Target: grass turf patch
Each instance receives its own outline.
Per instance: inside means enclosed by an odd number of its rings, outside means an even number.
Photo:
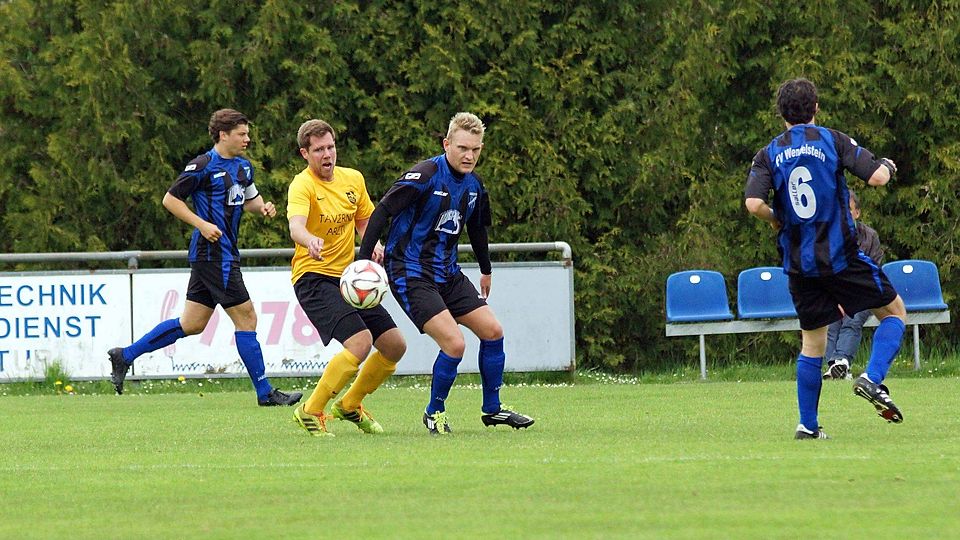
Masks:
[[[790,381],[692,384],[529,384],[504,388],[504,400],[538,419],[532,429],[484,428],[479,421],[480,391],[472,385],[455,387],[447,404],[454,435],[432,438],[419,421],[429,391],[423,385],[384,387],[366,401],[387,432],[381,436],[364,435],[346,422],[332,422],[333,439],[310,438],[291,421],[291,408],[256,408],[252,391],[172,394],[8,396],[0,400],[4,452],[0,453],[0,536],[97,538],[112,537],[251,537],[264,534],[383,537],[773,537],[865,535],[942,537],[960,525],[960,508],[955,487],[960,479],[960,424],[954,413],[960,405],[956,377],[930,379],[891,379],[889,386],[906,419],[902,426],[884,423],[866,402],[853,396],[848,382],[824,382],[821,422],[833,441],[793,441],[796,422],[795,385]]]

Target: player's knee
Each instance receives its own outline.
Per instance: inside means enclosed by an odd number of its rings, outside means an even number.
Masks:
[[[206,325],[204,321],[203,325],[196,322],[185,322],[181,321],[181,327],[185,335],[188,336],[195,335],[201,333],[204,329]]]
[[[901,297],[898,295],[892,303],[888,306],[891,310],[891,313],[895,316],[901,319],[906,319],[906,310],[905,305]]]
[[[348,350],[357,358],[363,360],[368,356],[372,348],[372,336],[368,329],[355,334],[349,338],[343,343],[344,347]]]
[[[406,352],[407,348],[406,342],[401,338],[398,340],[391,340],[383,349],[379,349],[386,358],[394,362],[398,362]]]
[[[478,337],[481,339],[489,341],[498,340],[503,337],[503,330],[502,325],[496,319],[484,326],[481,333]]]
[[[456,358],[462,358],[465,350],[465,342],[462,335],[452,336],[444,340],[440,345],[443,352],[449,356]]]

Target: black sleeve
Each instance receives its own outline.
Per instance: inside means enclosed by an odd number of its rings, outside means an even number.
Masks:
[[[475,256],[480,267],[481,273],[485,275],[490,275],[492,271],[492,267],[489,255],[489,241],[486,226],[481,224],[472,223],[468,223],[467,228],[468,236]]]
[[[856,141],[844,133],[832,129],[830,130],[834,137],[835,145],[842,166],[849,171],[862,180],[867,181],[882,164],[869,150],[858,145]]]
[[[366,227],[357,257],[358,260],[370,259],[377,242],[380,238],[390,218],[396,215],[415,202],[419,198],[420,192],[412,186],[397,183],[384,196],[370,217]]]
[[[195,158],[190,162],[187,165],[168,191],[172,195],[177,198],[184,201],[196,190],[203,175],[204,170],[209,163],[211,159],[206,153]]]
[[[748,174],[748,177],[745,188],[745,199],[756,198],[763,200],[765,204],[768,200],[769,194],[773,187],[772,172],[770,166],[769,156],[765,147],[759,151],[755,156]]]
[[[386,227],[388,221],[391,216],[385,205],[381,204],[374,211],[370,217],[362,239],[360,248],[357,256],[357,260],[369,260],[381,234]]]
[[[414,203],[420,197],[420,191],[416,188],[410,185],[398,183],[393,185],[379,202],[379,206],[385,206],[390,216],[395,216]]]

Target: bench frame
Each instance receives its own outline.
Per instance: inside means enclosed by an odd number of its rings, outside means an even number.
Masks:
[[[757,319],[680,323],[666,323],[666,337],[691,336],[699,336],[700,369],[702,380],[707,378],[705,346],[705,335],[746,333],[792,331],[799,331],[800,327],[798,318],[788,319]],[[921,366],[920,351],[919,324],[943,324],[951,322],[949,310],[924,312],[907,312],[906,326],[913,326],[913,337],[914,369],[919,370]],[[874,327],[880,324],[872,314],[865,323],[864,327]]]

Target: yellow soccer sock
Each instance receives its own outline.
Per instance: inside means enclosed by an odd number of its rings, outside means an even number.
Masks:
[[[311,414],[318,415],[322,413],[330,399],[340,392],[358,371],[360,362],[349,350],[345,349],[332,358],[325,369],[315,389],[304,405],[304,411]]]
[[[397,368],[397,362],[390,361],[378,351],[374,351],[365,361],[355,382],[343,397],[341,402],[344,410],[353,411],[358,409],[364,397],[374,392]]]

